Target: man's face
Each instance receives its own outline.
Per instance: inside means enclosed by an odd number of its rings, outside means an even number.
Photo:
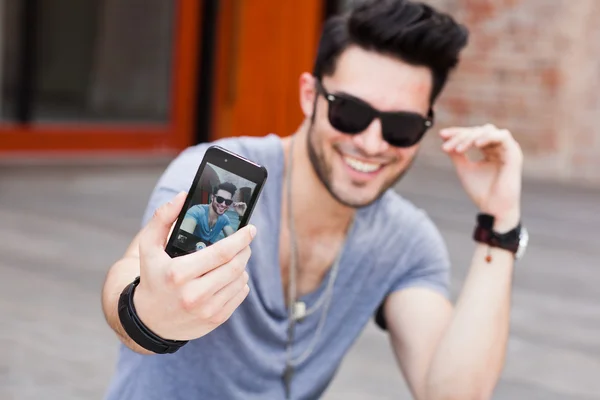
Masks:
[[[227,211],[229,206],[225,204],[233,198],[230,192],[220,189],[213,197],[212,203],[212,207],[215,212],[219,215],[223,214]],[[222,200],[221,204],[218,200]]]
[[[355,135],[345,134],[332,127],[328,119],[328,104],[324,97],[316,93],[314,77],[306,73],[301,80],[301,97],[302,107],[306,117],[310,119],[313,112],[315,95],[317,96],[316,113],[308,135],[309,154],[315,171],[332,196],[343,204],[354,207],[364,206],[374,201],[396,182],[410,166],[417,152],[419,144],[406,148],[393,147],[382,138],[381,121],[377,118],[363,131]],[[344,93],[365,101],[379,111],[405,111],[416,112],[425,117],[429,110],[429,102],[432,85],[432,76],[430,70],[424,67],[416,67],[393,58],[376,53],[363,50],[357,47],[350,47],[339,57],[334,75],[323,77],[322,82],[324,89],[331,94]]]

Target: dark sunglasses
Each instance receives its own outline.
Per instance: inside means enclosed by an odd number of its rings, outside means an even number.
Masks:
[[[333,94],[326,91],[318,79],[316,85],[317,90],[328,102],[328,118],[332,127],[343,133],[353,135],[363,132],[372,122],[376,118],[380,118],[383,138],[391,145],[397,147],[410,147],[418,143],[433,124],[433,110],[429,111],[427,119],[418,113],[401,111],[395,112],[382,112],[374,108],[365,101],[343,93]]]
[[[216,199],[217,203],[222,204],[220,203],[225,203],[226,206],[230,206],[232,204],[233,200],[231,199],[226,199],[220,196],[216,196]]]

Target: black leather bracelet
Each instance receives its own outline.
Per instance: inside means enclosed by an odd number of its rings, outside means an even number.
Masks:
[[[135,309],[133,301],[133,295],[137,286],[140,281],[139,275],[133,282],[125,287],[120,296],[118,306],[118,310],[119,318],[124,329],[127,334],[133,341],[146,350],[159,354],[175,353],[189,341],[168,340],[162,338],[154,333],[140,320]]]

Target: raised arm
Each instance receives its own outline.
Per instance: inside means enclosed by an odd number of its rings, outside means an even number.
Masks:
[[[226,225],[225,225],[223,229],[224,236],[227,237],[231,235],[235,232],[230,224]]]
[[[195,230],[197,223],[196,219],[191,217],[186,216],[182,222],[180,228],[181,229],[185,231],[193,234]]]
[[[433,291],[422,288],[412,288],[390,295],[385,306],[385,313],[398,359],[416,398],[420,400],[453,399],[490,399],[503,368],[509,331],[510,294],[515,256],[513,252],[485,244],[476,244],[468,275],[454,309],[443,297]],[[490,125],[473,128],[455,128],[442,131],[443,148],[451,157],[463,186],[481,212],[493,216],[495,220],[493,232],[505,233],[517,227],[520,220],[521,172],[523,155],[519,146],[510,133]],[[466,155],[466,151],[473,148],[481,151],[483,158],[477,161],[470,160]]]
[[[466,400],[475,399],[490,399],[503,367],[509,328],[510,295],[513,255],[504,250],[492,250],[492,262],[488,264],[485,259],[488,253],[486,246],[477,245],[470,271],[455,308],[441,294],[426,288],[410,288],[390,295],[385,306],[385,314],[397,358],[415,398],[419,400],[454,399]]]

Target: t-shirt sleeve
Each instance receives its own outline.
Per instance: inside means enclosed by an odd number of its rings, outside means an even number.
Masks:
[[[450,260],[446,245],[442,236],[437,228],[427,216],[424,216],[417,224],[416,233],[413,237],[410,249],[412,249],[409,259],[411,266],[407,273],[396,279],[386,297],[391,293],[412,287],[424,287],[435,291],[441,294],[446,298],[450,298]],[[383,302],[378,308],[375,317],[376,324],[385,331],[387,327],[383,312]]]
[[[231,222],[230,218],[226,215],[223,215],[224,219],[224,227],[227,226],[231,226]]]
[[[205,211],[203,207],[197,205],[192,207],[186,212],[185,218],[190,217],[194,218],[197,222],[205,215]]]

